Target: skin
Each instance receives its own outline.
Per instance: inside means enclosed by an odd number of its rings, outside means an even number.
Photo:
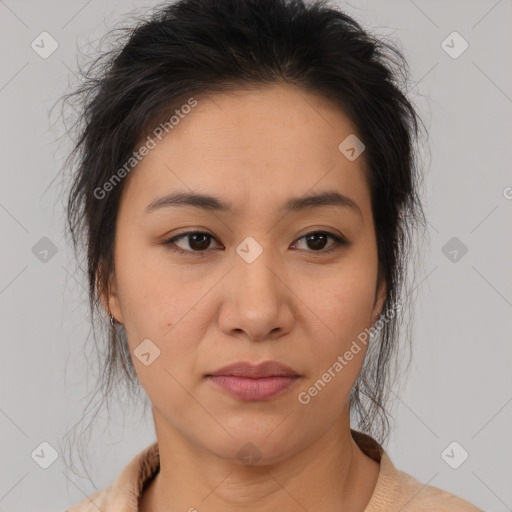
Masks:
[[[363,157],[350,162],[337,148],[341,141],[356,132],[349,118],[328,100],[283,83],[198,98],[198,105],[153,149],[127,178],[120,205],[115,242],[115,270],[102,303],[126,329],[131,352],[145,339],[151,339],[161,353],[149,366],[132,357],[141,383],[150,400],[160,449],[160,471],[143,493],[139,505],[140,512],[203,510],[211,512],[296,510],[364,511],[378,479],[379,464],[364,454],[350,436],[349,394],[360,371],[366,346],[305,406],[296,398],[324,374],[360,333],[374,324],[385,300],[385,283],[377,283],[378,257],[369,190],[363,171]],[[205,375],[233,362],[249,361],[255,364],[270,359],[293,367],[302,376],[293,388],[268,401],[244,401],[227,394],[205,379]],[[234,212],[213,212],[190,206],[168,206],[146,214],[143,209],[156,198],[177,191],[210,194],[233,204]],[[283,214],[277,210],[289,198],[328,190],[337,191],[355,200],[360,211],[334,205]],[[308,243],[305,234],[320,231],[346,236],[351,245],[324,252],[335,244],[333,239]],[[250,265],[235,250],[250,235],[264,250]],[[177,254],[161,243],[190,229],[205,232],[212,237],[198,240],[186,236],[174,243],[189,254]],[[250,441],[262,457],[253,465],[245,465],[236,453]]]

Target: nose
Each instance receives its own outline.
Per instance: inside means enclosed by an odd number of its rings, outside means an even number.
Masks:
[[[226,277],[223,290],[224,294],[218,320],[220,329],[228,335],[248,339],[252,341],[262,341],[276,339],[290,332],[295,320],[294,309],[294,302],[296,298],[292,290],[292,282],[285,269],[273,255],[271,250],[265,249],[255,260],[250,263],[237,254],[234,259],[234,267]]]

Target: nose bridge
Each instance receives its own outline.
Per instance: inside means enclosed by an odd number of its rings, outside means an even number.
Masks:
[[[227,333],[243,331],[251,339],[261,339],[288,331],[292,323],[293,316],[290,305],[290,298],[286,293],[287,288],[278,276],[282,273],[282,266],[280,260],[273,250],[264,243],[259,243],[255,238],[247,237],[237,246],[232,270],[229,274],[229,284],[226,290],[227,294],[224,298],[222,309],[219,319],[222,330]]]
[[[275,274],[280,266],[277,256],[268,243],[268,237],[266,243],[261,237],[259,242],[253,236],[248,236],[236,247],[236,255],[234,263],[235,267],[235,279],[240,283],[247,287],[247,292],[252,295],[249,298],[258,299],[254,295],[260,294],[267,295],[266,300],[273,300],[274,296],[279,293],[279,285],[275,282],[277,278]],[[243,286],[240,291],[243,298]]]

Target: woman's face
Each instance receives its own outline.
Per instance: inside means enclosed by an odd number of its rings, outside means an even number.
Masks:
[[[197,105],[147,154],[127,179],[120,204],[115,243],[115,273],[112,277],[109,310],[124,325],[137,374],[151,402],[158,435],[179,436],[195,447],[223,458],[238,459],[249,450],[268,463],[283,459],[313,443],[331,428],[348,428],[349,394],[360,371],[367,346],[359,342],[360,350],[351,349],[359,334],[372,325],[384,302],[385,287],[377,288],[378,259],[369,189],[363,174],[363,160],[346,151],[352,138],[339,150],[340,143],[356,132],[348,118],[328,101],[284,84],[270,87],[197,98]],[[273,377],[257,382],[237,377],[211,379],[207,376],[234,362],[257,363],[274,360],[293,369],[299,378]],[[176,193],[212,196],[216,201],[205,200],[196,205],[154,201]],[[332,201],[295,202],[299,198],[328,193]],[[333,201],[334,193],[348,197],[356,206]],[[223,382],[243,391],[234,394],[219,385]],[[335,236],[347,240],[347,244],[337,244]],[[201,232],[195,235],[177,237],[187,232]]]

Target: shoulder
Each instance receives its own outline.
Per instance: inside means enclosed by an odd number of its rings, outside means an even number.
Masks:
[[[389,511],[412,512],[485,512],[462,498],[435,486],[421,483],[411,475],[396,468],[383,447],[370,435],[351,429],[352,436],[359,447],[366,455],[380,464],[380,470],[374,491],[364,512],[382,512]]]
[[[137,506],[141,490],[147,481],[153,477],[159,469],[159,454],[158,443],[154,442],[136,454],[123,469],[118,475],[110,486],[97,491],[66,510],[65,512],[94,512],[112,510],[137,510]]]
[[[432,485],[423,484],[411,475],[402,471],[395,469],[394,474],[394,478],[396,486],[397,501],[401,504],[401,512],[439,512],[451,511],[464,512],[483,512],[482,510],[464,499],[447,491]]]

